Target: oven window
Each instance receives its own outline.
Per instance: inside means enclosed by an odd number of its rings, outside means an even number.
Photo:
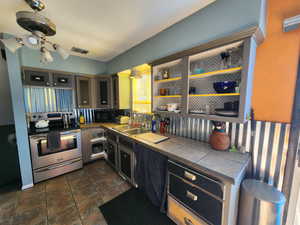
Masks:
[[[47,141],[47,139],[40,140],[37,145],[38,146],[38,150],[39,156],[43,156],[60,152],[71,150],[73,150],[77,148],[77,140],[75,136],[71,135],[69,136],[62,136],[61,139],[60,143],[60,147],[51,149],[52,148],[48,148]]]

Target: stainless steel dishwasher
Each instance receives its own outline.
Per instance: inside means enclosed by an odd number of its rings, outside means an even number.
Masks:
[[[86,163],[99,159],[103,158],[105,157],[105,153],[107,142],[107,140],[104,134],[106,134],[105,133],[104,129],[100,128],[84,128],[86,129],[82,129],[82,146],[83,162]]]

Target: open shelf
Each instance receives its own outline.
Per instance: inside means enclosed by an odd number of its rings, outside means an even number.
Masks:
[[[221,75],[234,73],[242,70],[242,67],[236,67],[234,68],[227,69],[223,70],[220,70],[209,72],[198,74],[188,75],[189,79],[195,79],[208,77],[210,76]]]
[[[176,81],[183,79],[180,77],[175,77],[177,78],[173,78],[158,80],[154,80],[155,83],[162,83]]]
[[[205,97],[220,96],[238,96],[241,94],[239,93],[224,93],[220,94],[190,94],[189,97]]]
[[[182,96],[180,95],[167,95],[163,96],[153,96],[156,98],[179,98]]]

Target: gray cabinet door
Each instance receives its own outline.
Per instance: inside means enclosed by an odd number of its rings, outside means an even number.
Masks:
[[[76,80],[77,97],[78,107],[81,108],[91,108],[91,80],[90,78],[82,77],[77,77]]]
[[[99,108],[112,108],[112,84],[111,77],[106,77],[108,78],[97,78],[96,81],[96,106]]]
[[[115,109],[119,109],[119,82],[118,77],[117,75],[113,75],[112,78],[112,86],[113,98],[112,96],[113,100],[113,108]]]
[[[53,85],[54,87],[58,87],[73,88],[74,86],[74,76],[69,74],[65,74],[53,73],[52,75],[53,81]]]
[[[24,85],[37,86],[50,86],[51,84],[50,73],[46,71],[32,70],[25,69],[24,71],[23,69],[23,83]]]

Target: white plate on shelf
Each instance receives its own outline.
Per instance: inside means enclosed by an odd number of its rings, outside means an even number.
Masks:
[[[236,117],[238,116],[238,112],[236,111],[231,110],[219,109],[215,109],[215,113],[216,115],[225,116],[232,117]]]
[[[205,114],[205,111],[201,110],[190,110],[190,112],[189,110],[190,114]]]

